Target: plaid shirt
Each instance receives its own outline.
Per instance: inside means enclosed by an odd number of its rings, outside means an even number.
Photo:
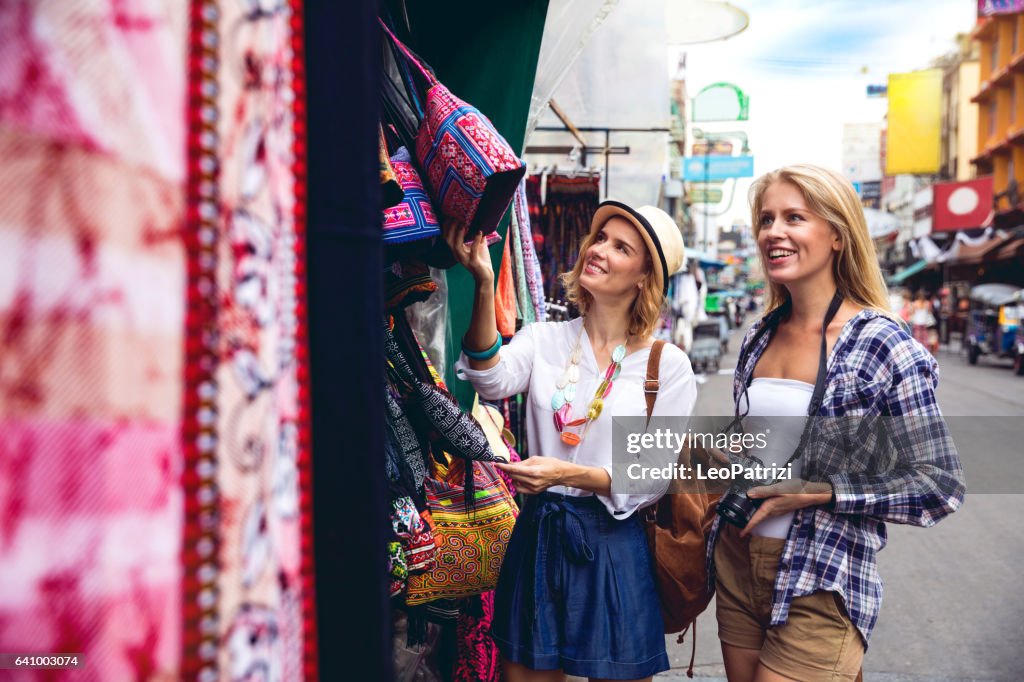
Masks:
[[[928,527],[960,507],[966,490],[959,456],[943,422],[935,394],[939,367],[930,354],[895,322],[873,310],[862,310],[845,325],[828,360],[825,393],[816,417],[843,417],[848,419],[817,419],[804,455],[803,479],[831,482],[835,492],[835,506],[817,506],[797,510],[783,551],[774,587],[771,626],[785,624],[793,598],[821,591],[835,591],[842,597],[848,614],[867,644],[879,612],[883,592],[875,555],[886,543],[885,521]],[[770,339],[767,333],[747,352],[745,366],[735,368],[734,399],[738,401]],[[707,545],[708,580],[714,581],[713,553],[721,519],[716,517]],[[762,323],[756,322],[742,342],[745,349]],[[841,431],[856,424],[856,440]],[[888,429],[877,428],[882,421],[890,425]]]

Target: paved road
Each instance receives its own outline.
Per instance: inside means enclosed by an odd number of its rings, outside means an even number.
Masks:
[[[889,524],[889,546],[879,555],[880,571],[885,581],[885,601],[864,665],[867,682],[982,680],[1024,680],[1024,532],[1020,531],[1024,514],[1024,485],[1024,377],[1014,376],[1008,365],[983,358],[980,365],[971,368],[959,354],[941,351],[939,399],[965,464],[969,494],[963,509],[930,530]],[[708,376],[699,391],[698,413],[719,414],[731,407],[731,376],[739,336],[733,339],[719,375]],[[699,619],[696,674],[707,681],[724,677],[713,606]],[[684,680],[691,649],[689,639],[682,645],[668,638],[673,670],[657,680]]]

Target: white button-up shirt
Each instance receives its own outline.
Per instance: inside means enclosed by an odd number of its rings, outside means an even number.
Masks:
[[[536,322],[521,329],[501,351],[498,364],[486,370],[472,370],[465,355],[461,355],[455,366],[457,377],[470,381],[483,399],[494,400],[529,391],[527,432],[530,453],[605,469],[612,475],[612,417],[629,416],[646,417],[646,403],[643,388],[650,351],[645,349],[632,352],[623,359],[620,373],[604,403],[602,414],[591,423],[583,441],[578,446],[569,446],[562,441],[553,419],[552,398],[558,380],[565,372],[578,338],[582,347],[576,396],[573,402],[573,418],[583,417],[607,369],[598,365],[588,336],[581,317],[567,322]],[[696,401],[696,381],[687,355],[677,346],[666,344],[663,349],[659,370],[660,387],[652,416],[689,416]],[[653,504],[664,493],[659,492],[601,495],[597,496],[615,518],[624,519],[640,508]],[[550,492],[581,496],[593,494],[579,489],[556,486]]]

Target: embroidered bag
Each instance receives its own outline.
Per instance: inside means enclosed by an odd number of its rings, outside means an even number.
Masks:
[[[435,538],[439,541],[433,568],[426,572],[409,576],[406,603],[411,606],[446,598],[460,598],[479,594],[495,587],[508,542],[518,514],[518,509],[511,495],[491,463],[452,459],[448,467],[437,463],[434,475],[425,480],[427,502],[434,525]],[[471,504],[462,483],[466,466],[472,467],[474,483],[473,499]]]
[[[416,136],[416,157],[425,173],[425,181],[436,205],[444,216],[460,224],[468,225],[468,237],[480,232],[489,234],[495,231],[525,173],[525,164],[507,142],[480,111],[452,94],[400,40],[380,21],[384,30],[412,71],[425,85],[425,100],[424,115]]]
[[[419,424],[422,433],[426,433],[435,446],[435,455],[438,449],[468,459],[483,461],[494,461],[495,457],[484,433],[478,422],[462,410],[450,393],[435,384],[423,381],[416,376],[400,349],[390,325],[385,323],[385,347],[389,373],[396,385],[400,386],[406,400],[405,405],[413,422]]]
[[[382,208],[392,207],[403,199],[403,193],[390,159],[382,127],[378,125],[379,169],[379,179],[381,186]]]
[[[390,161],[400,187],[404,194],[401,201],[383,211],[383,237],[386,245],[392,245],[432,238],[440,234],[440,224],[418,173],[411,160],[409,153],[404,147],[400,147],[391,157]]]

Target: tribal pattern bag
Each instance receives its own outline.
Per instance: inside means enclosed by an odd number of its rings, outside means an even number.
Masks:
[[[387,27],[382,20],[381,25],[413,72],[425,86],[425,111],[416,138],[416,157],[425,173],[427,185],[436,204],[445,217],[468,226],[470,237],[477,232],[489,234],[495,231],[525,173],[525,164],[482,112],[454,95],[430,71]]]
[[[439,540],[434,567],[429,571],[409,576],[406,603],[411,606],[446,598],[459,598],[478,594],[495,588],[510,536],[518,514],[518,508],[496,469],[490,463],[453,460],[450,469],[438,464],[434,477],[427,478],[425,482],[427,501],[434,524],[435,537]],[[474,491],[472,502],[461,484],[464,476],[463,466],[473,467]]]

